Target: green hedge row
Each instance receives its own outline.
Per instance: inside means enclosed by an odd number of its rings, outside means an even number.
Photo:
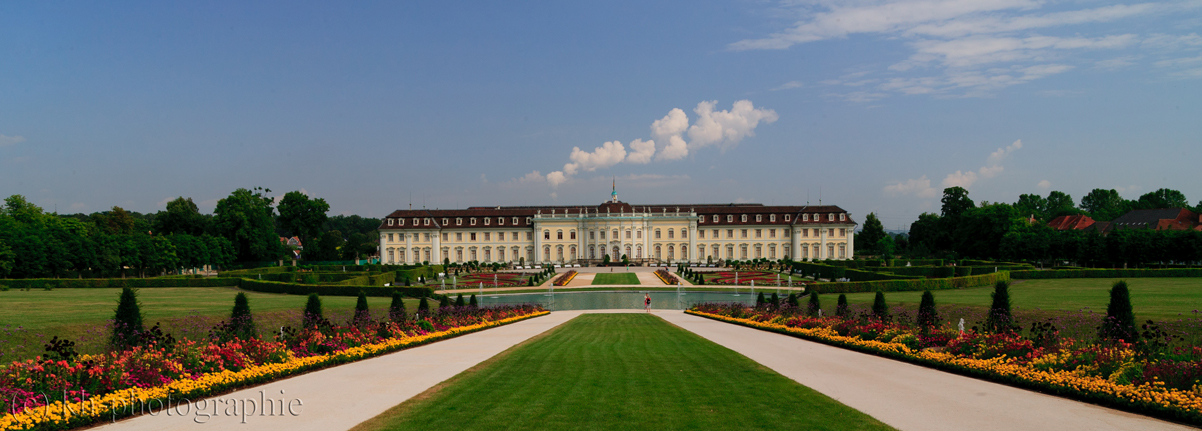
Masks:
[[[147,288],[190,287],[216,287],[239,286],[242,279],[235,278],[108,278],[106,279],[20,279],[0,280],[0,285],[5,285],[12,289],[77,288],[120,288],[124,287]]]
[[[291,272],[295,269],[290,266],[276,266],[272,267],[267,267],[247,269],[243,269],[224,271],[220,271],[219,276],[224,277],[253,277],[259,274],[274,274]]]
[[[1012,271],[1011,276],[1016,279],[1046,279],[1069,278],[1143,278],[1166,277],[1202,277],[1202,268],[1180,268],[1178,269],[1086,269],[1064,270],[1040,270]]]
[[[805,275],[811,275],[818,274],[819,278],[835,279],[842,278],[849,278],[855,281],[865,281],[888,280],[909,279],[922,278],[883,272],[879,272],[865,271],[844,267],[816,263],[804,262],[792,262],[793,269]]]
[[[995,273],[965,277],[905,280],[892,280],[853,282],[822,282],[810,285],[820,293],[847,293],[885,291],[911,291],[934,290],[959,289],[994,285],[997,281],[1010,279],[1010,272],[1003,271]]]
[[[404,296],[413,297],[433,297],[433,289],[425,287],[399,287],[365,286],[320,285],[289,283],[243,279],[241,285],[241,289],[259,292],[291,294],[296,295],[306,295],[310,293],[317,293],[324,296],[357,296],[361,290],[368,296],[385,297],[391,296],[393,292],[400,291]]]

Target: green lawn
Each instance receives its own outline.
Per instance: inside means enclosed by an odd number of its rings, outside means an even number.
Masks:
[[[1016,280],[1010,290],[1012,306],[1026,309],[1063,310],[1079,310],[1087,308],[1096,312],[1105,313],[1109,297],[1109,288],[1120,279],[1081,278],[1077,279],[1056,279]],[[1130,287],[1132,303],[1137,319],[1169,320],[1192,315],[1194,310],[1202,310],[1202,278],[1134,278],[1126,279]],[[968,289],[932,291],[939,305],[953,304],[986,307],[990,305],[993,287]],[[921,292],[886,292],[887,302],[916,304],[920,302]],[[833,312],[838,294],[825,294],[820,296],[825,314]],[[856,293],[847,295],[850,303],[872,303],[874,293]]]
[[[107,320],[112,318],[121,289],[99,288],[95,289],[13,290],[0,292],[0,361],[32,357],[41,353],[41,346],[53,336],[78,341],[81,352],[92,353],[102,350],[101,333]],[[220,320],[227,318],[232,309],[234,298],[239,291],[233,288],[149,288],[137,289],[146,327],[161,322],[166,330],[176,336],[200,337]],[[307,296],[246,292],[249,298],[249,304],[262,335],[269,337],[283,325],[298,325],[299,312],[307,301]],[[322,296],[323,308],[327,317],[349,315],[355,306],[356,297]],[[368,297],[369,307],[374,315],[382,315],[390,304],[391,298]],[[418,299],[406,299],[407,312],[416,311]],[[430,301],[431,307],[437,307],[437,301]]]
[[[640,282],[636,274],[623,272],[624,273],[597,273],[591,285],[639,285]]]
[[[420,429],[425,430],[499,429],[651,429],[794,429],[817,430],[850,429],[891,429],[876,420],[778,374],[745,357],[649,314],[615,314],[611,315],[583,315],[547,333],[519,345],[354,428],[360,430]]]

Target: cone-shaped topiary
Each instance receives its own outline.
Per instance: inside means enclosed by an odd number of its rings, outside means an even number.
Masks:
[[[917,320],[919,325],[925,329],[937,326],[940,322],[940,318],[937,311],[933,294],[927,289],[922,295],[918,312]]]
[[[365,292],[361,290],[358,296],[355,308],[353,319],[356,323],[364,323],[371,320],[367,299]]]
[[[849,307],[846,295],[844,294],[840,294],[837,300],[836,315],[842,317],[846,317],[849,313]]]
[[[421,317],[429,313],[429,305],[426,297],[423,296],[420,300],[418,307],[418,313]]]
[[[773,308],[778,308],[780,303],[780,299],[777,293],[773,292],[769,300]]]
[[[479,306],[478,305],[477,299],[475,293],[470,296],[469,302],[469,306],[474,308]]]
[[[1110,299],[1107,309],[1107,315],[1099,331],[1099,335],[1103,338],[1114,340],[1134,341],[1135,333],[1133,309],[1130,301],[1129,286],[1125,280],[1120,280],[1113,285],[1110,291]]]
[[[406,312],[403,300],[403,297],[400,292],[394,291],[392,294],[392,300],[389,309],[389,319],[394,322],[402,322],[407,319]]]
[[[987,330],[995,333],[1005,331],[1010,329],[1013,323],[1011,312],[1011,306],[1008,293],[1009,281],[998,281],[995,285],[995,290],[991,295],[992,301],[985,325]]]
[[[886,320],[889,318],[889,310],[883,292],[878,290],[875,295],[872,307],[872,313],[877,319]]]
[[[796,294],[794,293],[790,293],[786,300],[787,303],[791,306],[795,307],[799,307],[800,306],[799,301]]]
[[[760,292],[757,297],[756,300],[756,304],[757,306],[765,304],[767,302],[765,298],[764,292]]]
[[[809,296],[809,300],[807,306],[807,314],[811,316],[817,316],[820,308],[820,302],[818,294],[816,290],[811,292]]]
[[[235,303],[231,313],[230,322],[230,328],[237,337],[244,340],[248,340],[253,338],[257,338],[257,333],[251,312],[249,306],[248,299],[244,293],[240,292],[235,296]]]
[[[466,305],[463,297],[462,294],[459,294],[456,299],[455,301],[455,305],[461,307]]]
[[[323,319],[322,303],[318,294],[316,293],[309,293],[303,314],[304,325],[307,327],[315,325]]]
[[[449,296],[445,295],[443,295],[440,300],[439,304],[440,308],[442,307],[446,307],[450,306],[450,301]]]
[[[137,299],[137,291],[129,287],[124,287],[120,296],[118,305],[115,311],[114,324],[111,345],[117,350],[124,350],[136,345],[140,333],[144,331],[142,317],[140,310],[140,305]]]

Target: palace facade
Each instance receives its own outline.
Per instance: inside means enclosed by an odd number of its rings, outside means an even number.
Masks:
[[[634,205],[619,201],[615,189],[609,201],[597,206],[472,207],[454,210],[397,210],[388,215],[379,227],[381,262],[390,264],[439,263],[447,259],[452,262],[513,262],[569,264],[601,263],[607,254],[612,261],[620,261],[623,254],[636,263],[704,263],[708,261],[791,258],[800,260],[849,259],[853,254],[854,222],[846,211],[836,206],[765,206],[760,204]]]

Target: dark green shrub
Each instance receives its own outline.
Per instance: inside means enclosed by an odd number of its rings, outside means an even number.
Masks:
[[[942,278],[949,278],[954,276],[957,268],[950,266],[945,266],[943,267],[939,267],[935,272],[936,276]]]
[[[319,295],[316,293],[309,293],[303,313],[303,324],[308,327],[317,325],[323,318],[322,304]]]
[[[872,307],[872,313],[874,317],[880,320],[888,320],[889,316],[889,309],[886,302],[884,294],[882,291],[877,291],[875,295]]]
[[[849,307],[846,295],[844,294],[840,294],[837,300],[836,315],[840,317],[846,317],[849,313]]]
[[[428,314],[429,310],[429,305],[426,297],[424,295],[420,300],[418,307],[418,315],[424,315]]]
[[[940,318],[937,311],[933,294],[928,290],[922,294],[917,319],[919,325],[924,328],[929,328],[938,326],[940,322]]]
[[[477,299],[475,294],[471,294],[469,302],[469,306],[474,308],[479,306],[478,305]]]
[[[807,307],[807,314],[811,316],[817,316],[819,312],[820,308],[820,302],[819,297],[817,292],[811,292],[809,296]]]
[[[1129,287],[1125,280],[1120,280],[1113,285],[1110,291],[1110,298],[1107,310],[1107,316],[1099,330],[1100,337],[1113,340],[1134,341],[1135,333],[1133,308],[1130,300]]]
[[[459,307],[465,306],[466,304],[462,294],[459,294],[456,299],[455,301],[455,305]]]
[[[389,319],[394,322],[402,322],[407,319],[405,307],[402,294],[399,292],[393,292],[389,309]]]
[[[973,268],[965,266],[955,267],[955,276],[962,277],[971,276],[973,272]]]
[[[770,303],[773,308],[778,308],[780,304],[780,299],[777,293],[773,292],[769,300]]]
[[[998,281],[995,285],[995,290],[991,295],[992,301],[985,325],[987,330],[993,332],[1001,332],[1010,330],[1013,324],[1013,320],[1011,312],[1011,306],[1008,292],[1009,282],[1003,281]]]
[[[448,295],[443,295],[440,299],[439,303],[439,307],[449,307],[450,305],[450,300]]]
[[[122,291],[115,313],[113,331],[111,342],[112,347],[116,350],[125,350],[138,344],[139,335],[144,331],[142,316],[140,312],[140,305],[137,299],[137,291],[126,286]]]
[[[230,328],[234,335],[241,339],[246,340],[257,338],[257,332],[253,318],[250,310],[247,296],[240,291],[235,298],[235,303],[232,310],[229,324]]]
[[[368,304],[366,297],[366,293],[361,291],[357,298],[353,319],[357,323],[364,323],[371,320]]]
[[[767,301],[763,292],[760,292],[757,296],[756,301],[756,305],[759,306],[765,304]]]
[[[795,307],[800,307],[800,304],[796,294],[794,293],[790,293],[786,300],[786,301],[790,306]]]

